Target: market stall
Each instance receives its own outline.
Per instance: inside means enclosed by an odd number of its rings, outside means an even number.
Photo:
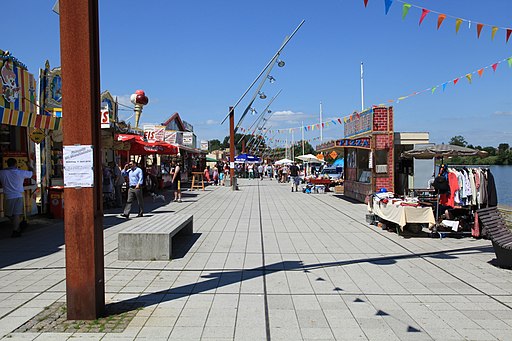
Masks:
[[[368,204],[368,209],[371,214],[375,215],[380,222],[385,226],[389,222],[396,224],[402,232],[405,228],[407,225],[412,232],[419,232],[424,227],[433,227],[435,224],[435,219],[432,208],[431,206],[426,205],[415,198],[395,198],[393,193],[385,192],[374,194]]]
[[[60,128],[60,118],[48,115],[37,114],[37,101],[36,82],[34,77],[20,61],[9,53],[0,50],[0,73],[1,77],[0,92],[0,156],[2,160],[2,167],[6,167],[6,160],[11,157],[17,159],[19,168],[26,169],[30,166],[36,169],[36,142],[41,142],[45,135],[45,131],[54,130]],[[35,179],[26,179],[24,185],[25,214],[37,213],[37,208],[35,204],[35,196],[37,188],[36,183]],[[0,203],[3,202],[3,193],[0,188]],[[0,216],[3,216],[3,207],[0,207]]]

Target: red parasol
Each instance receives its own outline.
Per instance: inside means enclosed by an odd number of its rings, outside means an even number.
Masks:
[[[129,152],[133,155],[149,155],[153,154],[170,155],[176,155],[179,151],[178,147],[165,142],[148,142],[144,141],[143,137],[138,135],[126,134],[118,134],[114,137],[116,141],[130,142],[131,146]]]

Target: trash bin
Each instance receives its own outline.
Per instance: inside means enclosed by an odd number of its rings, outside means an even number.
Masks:
[[[49,210],[54,219],[64,219],[64,186],[54,186],[49,188],[49,195],[48,193],[50,207]]]

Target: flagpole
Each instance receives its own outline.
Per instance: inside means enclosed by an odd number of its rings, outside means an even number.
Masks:
[[[320,118],[319,116],[320,120],[320,141],[323,141],[323,134],[322,117],[322,103],[320,100]]]
[[[292,128],[291,133],[291,145],[292,161],[294,161],[294,132]]]
[[[361,112],[365,111],[364,110],[364,86],[363,69],[363,62],[361,62],[360,69],[361,88]]]
[[[304,125],[302,120],[301,123],[302,129],[301,127],[302,135],[302,155],[304,155],[305,148],[304,143]]]

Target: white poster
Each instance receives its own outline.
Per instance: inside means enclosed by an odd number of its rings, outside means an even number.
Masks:
[[[63,146],[63,158],[64,180],[64,188],[89,187],[94,187],[94,173],[93,150],[93,145],[73,145],[71,146]]]
[[[183,132],[183,145],[188,146],[192,146],[193,144],[193,133],[191,132]]]

